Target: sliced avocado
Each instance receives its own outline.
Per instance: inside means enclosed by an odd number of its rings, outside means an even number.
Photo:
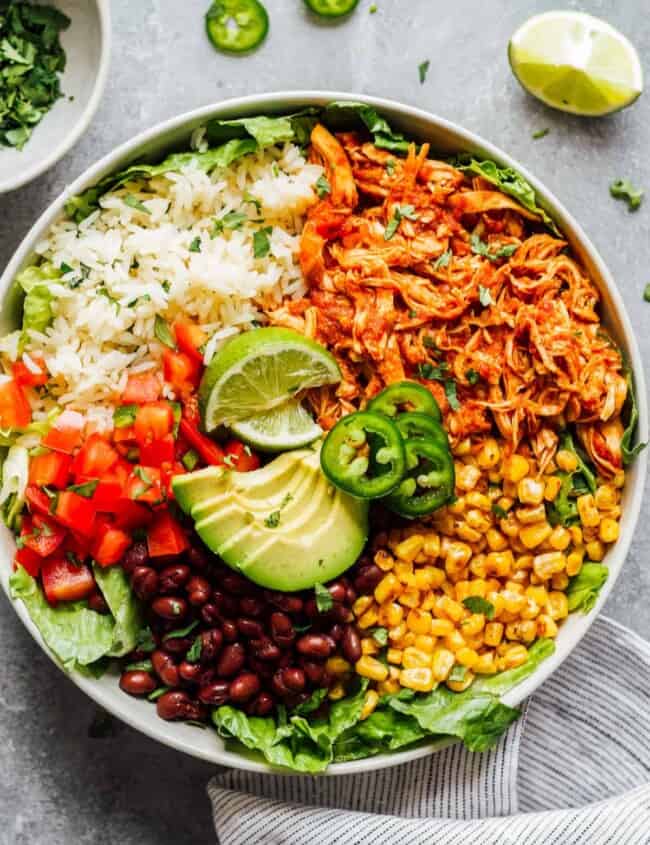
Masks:
[[[210,466],[195,472],[174,476],[172,484],[175,499],[184,512],[190,513],[192,507],[213,496],[224,487],[226,471],[224,467]]]
[[[181,507],[195,519],[196,531],[208,547],[221,556],[225,563],[260,585],[283,591],[294,591],[308,588],[337,576],[357,560],[367,539],[368,521],[368,504],[332,487],[320,470],[318,450],[301,450],[284,454],[257,471],[246,473],[227,471],[213,476],[212,482],[206,470],[181,476],[173,481],[174,492]],[[200,476],[194,486],[191,476]]]

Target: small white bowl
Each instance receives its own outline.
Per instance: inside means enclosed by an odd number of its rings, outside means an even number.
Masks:
[[[0,145],[0,194],[16,189],[26,184],[50,168],[73,146],[87,128],[98,106],[104,89],[109,67],[111,35],[109,0],[50,0],[50,3],[67,15],[71,22],[69,27],[60,34],[61,42],[66,54],[66,66],[61,78],[61,89],[64,96],[58,100],[35,128],[31,137],[22,151]]]
[[[12,287],[15,275],[35,258],[35,247],[54,220],[60,216],[67,198],[97,183],[101,178],[139,160],[159,161],[165,154],[187,148],[192,132],[214,117],[225,119],[262,114],[295,112],[307,106],[322,106],[334,100],[360,100],[377,109],[394,127],[414,138],[429,141],[433,150],[443,155],[466,151],[517,169],[531,184],[541,205],[551,213],[601,294],[604,322],[622,351],[634,375],[638,396],[638,438],[645,443],[649,439],[648,410],[643,361],[616,282],[577,221],[532,174],[501,150],[476,135],[448,121],[414,107],[376,97],[338,92],[296,91],[247,96],[200,108],[163,122],[116,148],[74,181],[36,221],[0,277],[0,332],[12,329]],[[111,671],[98,680],[74,672],[68,677],[105,710],[152,738],[185,753],[216,764],[261,772],[288,772],[272,768],[252,752],[241,753],[228,749],[213,730],[199,730],[186,724],[161,721],[151,703],[128,696],[119,689],[117,675]],[[513,707],[529,696],[558,668],[585,635],[612,590],[625,562],[640,512],[646,476],[646,458],[643,454],[628,470],[623,496],[619,539],[608,552],[605,560],[610,573],[590,614],[573,613],[560,628],[555,651],[529,678],[508,692],[502,699]],[[327,775],[354,774],[401,764],[434,752],[452,740],[443,739],[394,753],[330,765]],[[12,533],[0,524],[0,587],[9,595],[9,579],[16,547]],[[55,663],[23,604],[19,600],[12,605],[28,631]]]

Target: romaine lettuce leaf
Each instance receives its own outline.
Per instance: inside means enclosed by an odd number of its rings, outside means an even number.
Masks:
[[[94,576],[114,619],[113,641],[107,656],[123,656],[135,648],[143,623],[140,606],[132,591],[127,577],[121,566],[113,566],[104,568],[94,564]]]
[[[322,115],[322,120],[328,127],[334,130],[349,129],[360,121],[373,137],[376,146],[399,154],[406,155],[410,143],[403,134],[394,131],[383,117],[372,107],[366,104],[357,102],[338,101],[327,104]]]
[[[113,645],[115,624],[112,616],[99,614],[89,609],[84,602],[62,602],[56,607],[52,607],[48,604],[38,583],[20,565],[10,577],[10,589],[12,598],[21,600],[48,647],[60,661],[67,672],[90,666],[109,653]]]
[[[25,501],[25,490],[28,483],[29,465],[29,458],[27,449],[19,446],[12,446],[8,451],[2,467],[2,486],[0,490],[0,508],[3,520],[7,526],[13,530],[17,527],[17,519],[23,508]]]
[[[551,524],[568,526],[580,520],[577,507],[577,498],[581,495],[588,492],[595,493],[597,484],[595,471],[582,450],[577,447],[570,432],[566,431],[560,436],[559,449],[573,453],[577,461],[577,468],[572,472],[557,472],[561,480],[561,487],[557,496],[548,507],[548,519]]]
[[[588,613],[595,605],[600,591],[609,576],[608,568],[600,563],[588,562],[583,565],[579,573],[571,578],[567,589],[568,605],[570,613],[579,610],[584,613]]]
[[[206,137],[211,144],[220,143],[229,139],[246,138],[253,138],[261,148],[287,142],[293,142],[301,146],[308,143],[310,134],[318,119],[319,109],[309,108],[300,112],[286,116],[268,116],[248,117],[230,120],[222,120],[216,119],[209,121],[206,127]]]
[[[636,457],[647,445],[647,443],[639,443],[632,445],[639,417],[636,396],[634,381],[631,371],[627,370],[626,376],[628,391],[624,408],[624,413],[627,417],[627,424],[621,442],[621,448],[623,461],[624,465],[629,465]]]
[[[18,274],[15,281],[25,293],[25,298],[23,304],[23,319],[22,324],[23,332],[30,329],[41,332],[51,323],[53,316],[51,306],[52,294],[49,288],[50,283],[60,279],[62,273],[49,262],[44,262],[41,264],[28,267]]]
[[[556,235],[561,236],[557,226],[547,212],[537,204],[535,192],[531,185],[515,169],[508,167],[501,167],[491,160],[479,160],[470,155],[460,155],[452,163],[460,170],[478,175],[495,185],[502,191],[517,200],[524,208],[538,216],[543,223]]]

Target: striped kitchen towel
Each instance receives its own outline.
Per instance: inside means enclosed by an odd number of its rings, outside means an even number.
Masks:
[[[524,715],[492,751],[478,755],[455,745],[412,763],[362,775],[334,777],[274,776],[231,770],[209,781],[208,790],[220,845],[418,845],[574,845],[650,845],[650,644],[611,620],[599,618],[578,648],[528,702]]]

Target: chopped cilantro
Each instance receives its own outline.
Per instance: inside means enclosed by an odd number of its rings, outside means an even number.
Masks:
[[[322,584],[316,583],[314,589],[317,608],[319,612],[324,613],[332,609],[334,603],[331,595],[327,587]]]
[[[181,461],[183,465],[187,470],[191,472],[195,467],[198,463],[199,459],[198,453],[191,449],[183,454]]]
[[[489,601],[479,596],[467,596],[462,602],[466,609],[468,609],[471,613],[482,614],[489,620],[493,619],[495,614],[495,609],[493,604]]]
[[[158,314],[155,316],[154,329],[154,334],[159,341],[166,346],[172,349],[176,349],[176,344],[171,330],[167,322]]]
[[[281,514],[279,510],[277,510],[272,512],[264,519],[264,523],[267,528],[276,528],[280,524]]]
[[[494,503],[491,508],[493,514],[499,519],[506,519],[508,515],[507,511],[502,507],[496,503]]]
[[[145,214],[150,215],[151,211],[144,205],[142,201],[135,196],[131,194],[127,194],[124,198],[124,203],[128,206]]]
[[[468,369],[465,373],[465,377],[470,385],[476,385],[480,379],[480,375],[476,370],[472,369]]]
[[[156,646],[151,630],[148,626],[139,631],[136,643],[136,649],[140,651],[149,652],[155,650]]]
[[[650,283],[645,286],[643,297],[646,302],[650,302]]]
[[[192,645],[188,651],[186,655],[186,660],[192,663],[198,662],[200,660],[202,651],[202,638],[199,634],[195,639]]]
[[[70,492],[74,492],[81,497],[91,499],[99,483],[99,480],[92,480],[87,482],[73,485],[67,488]]]
[[[644,194],[643,189],[636,189],[628,179],[620,179],[611,183],[609,190],[612,197],[618,200],[622,200],[627,203],[629,211],[636,211],[641,206]]]
[[[425,81],[430,65],[430,60],[426,60],[419,64],[418,68],[419,80],[422,85]]]
[[[447,680],[453,682],[463,682],[465,679],[467,668],[464,666],[459,664],[455,664],[452,669],[449,675]]]
[[[189,246],[189,251],[195,253],[201,253],[201,238],[198,236],[194,237]]]
[[[246,214],[242,212],[231,211],[214,221],[213,228],[211,234],[211,238],[214,238],[221,234],[225,230],[234,230],[239,229],[248,218]]]
[[[394,173],[396,164],[395,160],[391,158],[386,161],[385,165],[385,169],[388,175],[392,177]]]
[[[456,382],[451,379],[446,379],[443,384],[446,397],[452,410],[456,411],[460,409],[460,404],[457,397],[457,389]]]
[[[331,193],[331,186],[329,182],[324,175],[321,175],[315,184],[316,191],[319,198],[323,198]]]
[[[262,206],[261,201],[252,195],[248,192],[245,192],[243,198],[244,202],[250,204],[254,205],[257,214],[260,214]]]
[[[494,304],[494,301],[489,290],[483,286],[479,286],[479,300],[481,304],[485,307],[489,306]]]
[[[396,206],[394,210],[393,216],[386,226],[384,234],[384,239],[388,241],[395,235],[400,223],[404,219],[417,220],[418,216],[415,212],[414,206],[410,205],[406,205],[402,206]]]
[[[539,139],[543,138],[547,135],[549,134],[550,130],[549,128],[544,128],[537,131],[532,134],[532,138],[536,140]]]
[[[433,269],[437,271],[446,267],[449,265],[452,255],[451,250],[447,249],[433,262]]]
[[[419,364],[417,368],[418,375],[422,378],[429,380],[435,380],[442,381],[446,377],[445,373],[448,369],[448,365],[444,362],[435,365],[428,362]]]
[[[255,258],[264,258],[269,254],[271,246],[270,243],[269,236],[272,232],[272,227],[266,227],[255,231],[253,238],[253,252]]]
[[[496,251],[491,251],[489,245],[483,241],[478,235],[472,234],[470,238],[470,245],[473,253],[485,257],[494,262],[502,258],[509,258],[518,248],[518,244],[507,244],[497,248]]]
[[[383,647],[387,645],[388,641],[388,629],[382,627],[371,628],[370,632],[373,638],[377,644]]]

